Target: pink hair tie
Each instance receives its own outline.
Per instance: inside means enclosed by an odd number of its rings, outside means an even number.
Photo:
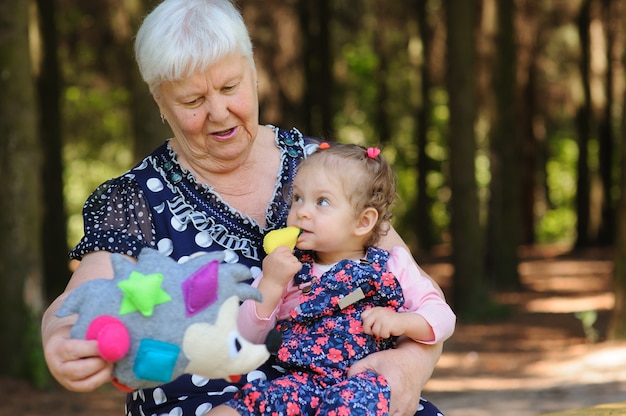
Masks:
[[[366,153],[369,158],[375,159],[380,153],[381,152],[379,148],[375,147],[371,147],[367,149]]]

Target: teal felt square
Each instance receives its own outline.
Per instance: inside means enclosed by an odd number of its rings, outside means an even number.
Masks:
[[[155,381],[164,383],[171,381],[172,375],[180,351],[180,347],[173,344],[151,339],[142,339],[139,348],[133,368],[136,378],[141,379]]]

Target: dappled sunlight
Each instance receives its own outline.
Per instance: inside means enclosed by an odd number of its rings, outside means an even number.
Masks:
[[[531,300],[523,307],[529,312],[560,313],[570,313],[585,311],[612,310],[614,303],[614,295],[611,293],[601,293],[603,294],[584,296],[560,297],[556,296],[543,299],[537,299]]]
[[[499,414],[510,416],[533,416],[544,412],[597,404],[623,401],[626,397],[626,342],[609,342],[605,340],[609,316],[614,304],[614,296],[611,289],[613,269],[609,254],[604,252],[583,252],[576,258],[559,251],[547,252],[536,251],[522,261],[519,267],[523,290],[518,292],[503,292],[495,294],[495,301],[511,307],[512,315],[504,320],[481,323],[467,323],[460,320],[454,335],[444,346],[444,351],[424,394],[435,402],[449,416],[465,416]],[[438,273],[436,280],[446,282],[452,275],[452,267],[427,265],[424,269]],[[589,330],[598,335],[600,342],[594,343]]]

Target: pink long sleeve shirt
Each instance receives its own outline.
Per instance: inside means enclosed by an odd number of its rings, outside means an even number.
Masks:
[[[433,329],[434,339],[430,341],[415,340],[425,344],[435,344],[444,341],[452,335],[455,325],[456,317],[449,305],[442,298],[430,279],[424,275],[416,265],[409,252],[402,247],[396,246],[391,249],[389,259],[386,266],[387,270],[394,274],[402,287],[405,302],[398,312],[419,313]],[[266,318],[259,317],[256,310],[256,301],[247,299],[241,306],[239,311],[238,322],[239,329],[242,335],[251,342],[263,343],[269,331],[274,328],[278,320],[288,319],[290,311],[298,305],[301,290],[292,280],[285,288],[281,299],[270,316]],[[320,276],[329,269],[329,265],[321,267],[316,264],[313,268],[314,276]],[[261,273],[252,284],[256,288],[263,277]]]

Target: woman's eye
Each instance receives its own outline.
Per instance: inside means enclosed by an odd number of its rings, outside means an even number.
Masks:
[[[222,88],[225,93],[233,92],[236,88],[237,88],[238,84],[234,84],[230,85],[227,85]]]
[[[193,98],[195,99],[191,99],[185,102],[185,105],[190,106],[195,106],[199,104],[200,103],[200,99],[198,98]]]

